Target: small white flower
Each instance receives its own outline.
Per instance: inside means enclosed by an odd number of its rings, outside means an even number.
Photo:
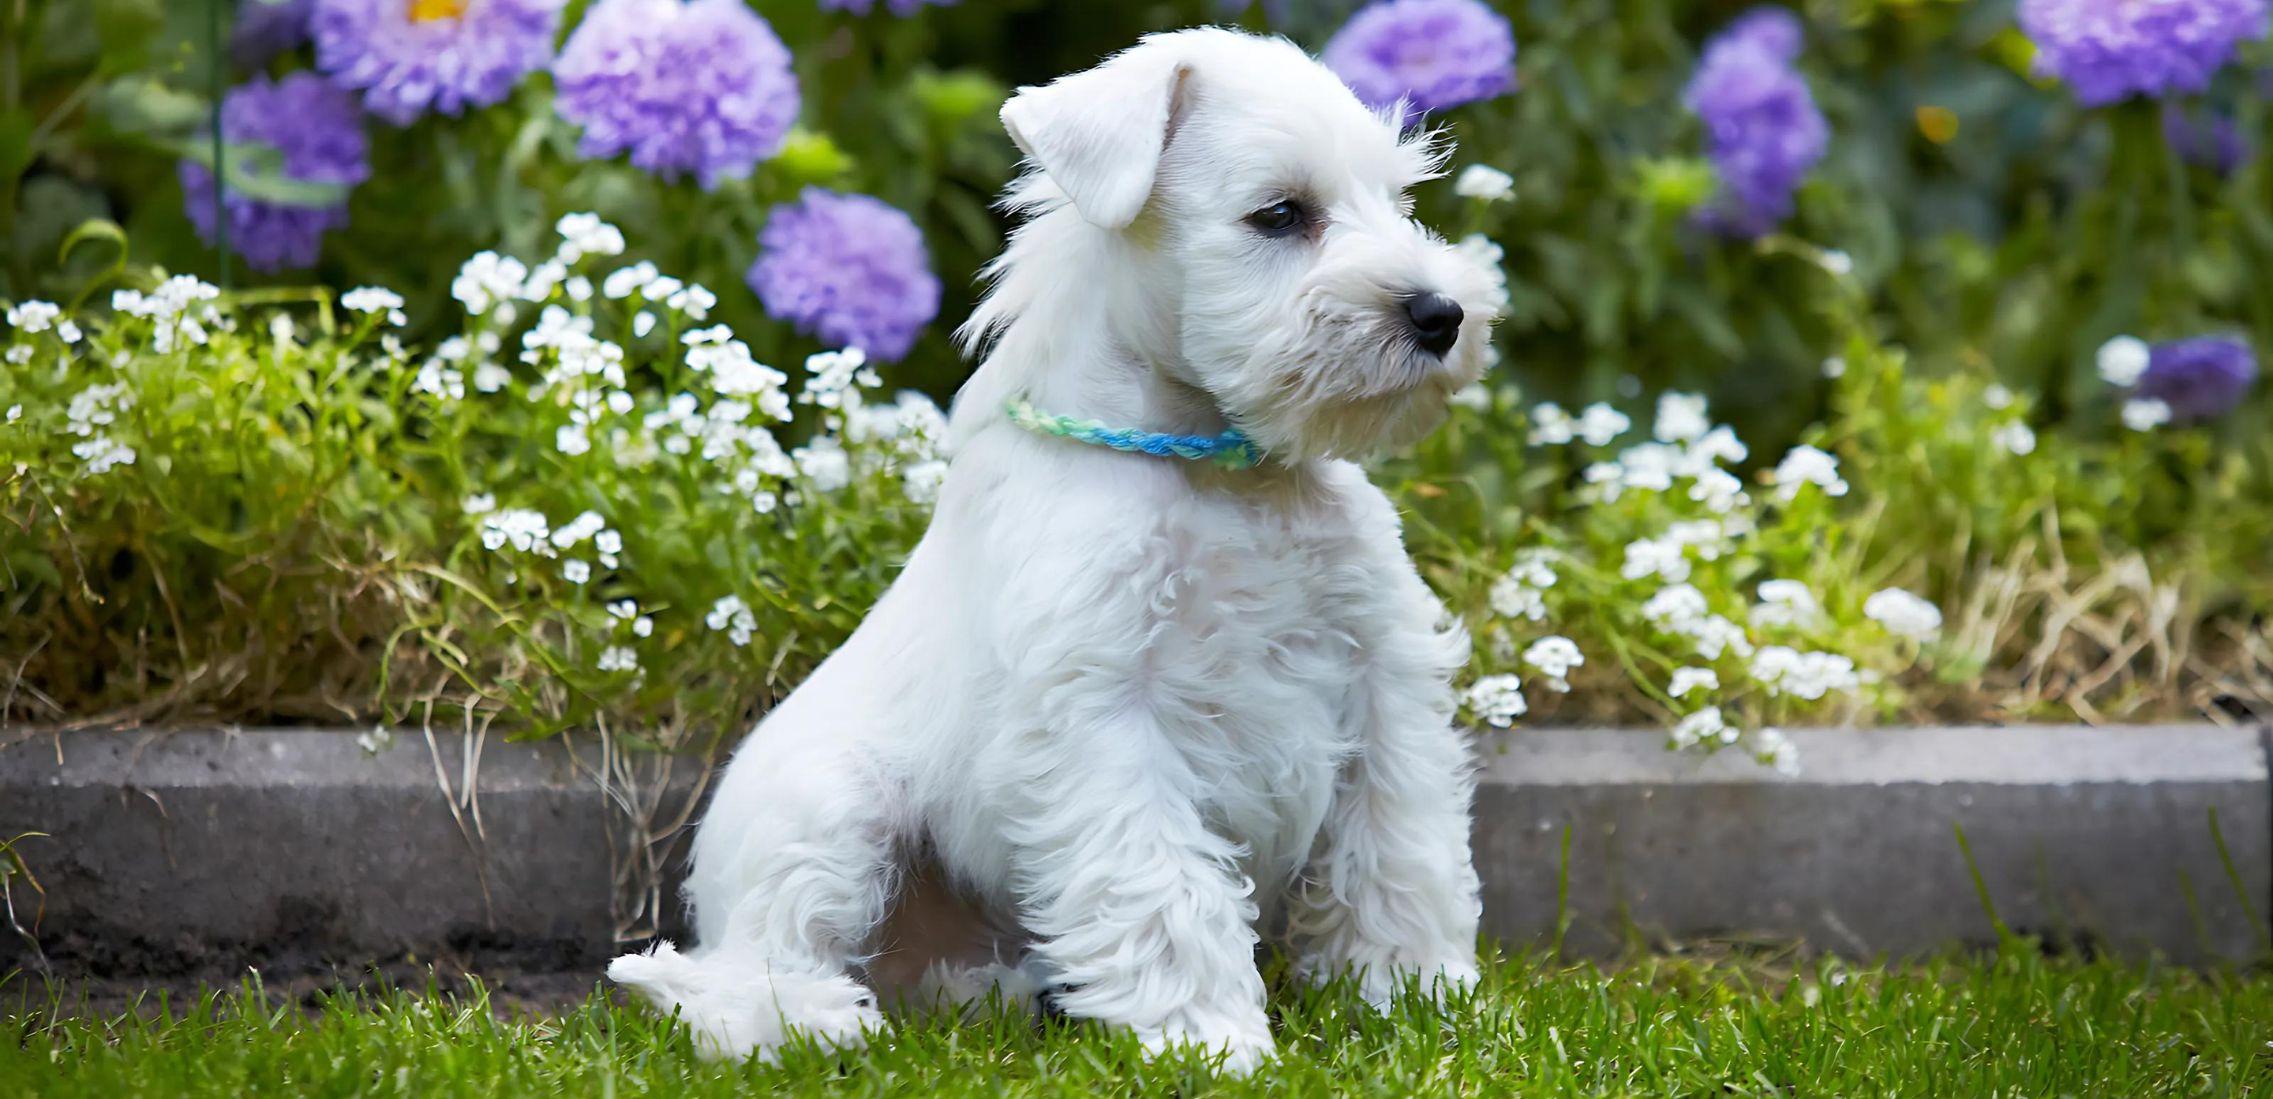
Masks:
[[[1552,550],[1533,548],[1520,552],[1510,570],[1495,581],[1488,595],[1490,604],[1495,612],[1509,619],[1542,620],[1547,612],[1542,593],[1556,584],[1558,577],[1551,565],[1554,555]]]
[[[7,423],[14,423],[20,420],[22,416],[23,406],[20,404],[12,404],[6,411],[5,419]]]
[[[1991,439],[1994,444],[2016,456],[2024,456],[2033,452],[2037,444],[2037,437],[2027,423],[2015,420],[2001,426],[1992,433]]]
[[[632,328],[635,338],[644,338],[653,330],[657,322],[653,312],[642,310],[634,315]]]
[[[2132,399],[2124,403],[2121,410],[2121,419],[2130,430],[2141,432],[2146,432],[2169,423],[2173,415],[2171,407],[2161,399]]]
[[[946,477],[948,465],[945,461],[934,459],[913,464],[902,475],[904,493],[911,501],[926,504],[935,502]]]
[[[1671,740],[1676,748],[1687,748],[1703,743],[1726,743],[1734,741],[1738,735],[1738,731],[1726,723],[1719,706],[1710,706],[1685,716],[1671,730]]]
[[[492,251],[483,251],[468,259],[452,282],[452,297],[462,303],[470,314],[478,316],[495,312],[503,316],[508,315],[511,300],[521,293],[529,273],[526,265],[511,257],[502,256]]]
[[[577,456],[590,452],[591,444],[587,429],[582,425],[570,424],[562,426],[556,430],[555,446],[560,453],[570,456]]]
[[[1546,677],[1551,688],[1559,692],[1568,692],[1570,688],[1567,677],[1571,670],[1584,664],[1584,658],[1575,643],[1568,638],[1557,635],[1540,639],[1526,649],[1522,657],[1523,662],[1537,669]]]
[[[511,376],[510,371],[497,363],[483,362],[475,368],[472,379],[475,390],[484,393],[495,393],[500,391],[510,382]]]
[[[1889,588],[1877,592],[1866,599],[1863,609],[1865,616],[1879,623],[1895,634],[1916,640],[1926,640],[1938,634],[1943,623],[1943,615],[1935,605],[1903,589]]]
[[[1803,582],[1787,579],[1771,579],[1760,584],[1758,589],[1759,601],[1750,612],[1750,620],[1761,627],[1805,629],[1816,625],[1821,619],[1820,605],[1811,590]]]
[[[394,739],[392,731],[383,726],[374,726],[373,728],[356,736],[356,743],[361,750],[371,755],[382,754],[392,746]]]
[[[495,510],[497,502],[493,494],[482,493],[467,496],[463,502],[462,509],[468,515],[478,516],[487,514]]]
[[[55,330],[58,338],[65,344],[77,344],[83,337],[82,331],[73,321],[67,319],[58,321]]]
[[[654,628],[653,618],[643,615],[634,620],[632,624],[632,632],[636,637],[645,638],[652,635]]]
[[[1818,700],[1830,693],[1856,690],[1860,685],[1860,677],[1852,661],[1844,656],[1823,652],[1801,652],[1785,646],[1770,646],[1759,651],[1751,660],[1750,673],[1771,695],[1791,695],[1810,700]]]
[[[341,295],[340,304],[350,311],[363,314],[383,314],[389,324],[400,326],[408,322],[402,311],[404,300],[398,294],[381,287],[365,286],[353,289]]]
[[[1704,395],[1669,391],[1660,395],[1653,427],[1653,437],[1664,442],[1687,442],[1699,439],[1713,427],[1707,415],[1708,401]]]
[[[1551,402],[1540,402],[1531,410],[1528,443],[1534,446],[1567,444],[1576,437],[1577,423],[1563,408]]]
[[[5,353],[5,361],[12,365],[23,365],[29,362],[35,353],[34,345],[27,343],[10,346]]]
[[[10,326],[26,334],[38,333],[51,328],[61,315],[61,308],[54,303],[40,300],[28,300],[6,309],[6,320]]]
[[[1696,622],[1705,618],[1710,610],[1704,595],[1694,586],[1684,583],[1675,583],[1662,588],[1641,606],[1640,612],[1645,619],[1671,632],[1684,633]]]
[[[588,256],[612,256],[621,254],[626,244],[621,231],[591,212],[565,214],[556,223],[556,229],[563,239],[557,254],[560,262],[573,264]]]
[[[1631,419],[1603,402],[1586,406],[1579,416],[1576,428],[1578,435],[1588,444],[1596,447],[1606,446],[1631,427]]]
[[[801,474],[810,482],[814,490],[824,493],[836,492],[851,482],[851,467],[848,454],[834,439],[825,436],[817,439],[809,446],[797,448],[792,454]]]
[[[1465,693],[1464,699],[1468,708],[1479,720],[1498,728],[1509,728],[1516,719],[1528,712],[1528,703],[1521,691],[1521,680],[1515,675],[1496,675],[1482,678],[1473,683]]]
[[[660,275],[657,269],[651,262],[644,261],[616,270],[604,278],[601,287],[601,294],[611,300],[620,300],[641,291]]]
[[[2151,360],[2151,348],[2144,341],[2132,336],[2120,335],[2109,340],[2098,350],[2096,358],[2097,371],[2102,379],[2112,386],[2127,388],[2135,385],[2147,370]]]
[[[1761,728],[1746,739],[1747,745],[1757,760],[1774,768],[1778,773],[1790,776],[1799,775],[1801,768],[1797,747],[1780,730],[1773,728]]]
[[[1684,667],[1674,670],[1668,689],[1668,695],[1675,698],[1683,697],[1694,689],[1718,690],[1720,686],[1716,671],[1709,668]]]
[[[1771,477],[1779,499],[1786,502],[1792,501],[1803,486],[1810,484],[1820,487],[1827,496],[1837,497],[1845,495],[1850,487],[1838,474],[1838,463],[1834,456],[1818,448],[1803,444],[1792,448],[1772,472]]]
[[[606,603],[605,608],[609,615],[620,620],[629,621],[638,616],[638,605],[635,599],[624,598]]]
[[[2001,383],[1992,383],[1983,391],[1983,402],[1992,409],[2001,411],[2010,407],[2016,398],[2014,392]]]
[[[582,585],[590,581],[591,567],[589,563],[580,559],[568,559],[563,563],[562,570],[563,578],[573,584]]]
[[[705,618],[705,625],[713,631],[724,630],[728,632],[730,641],[738,647],[746,646],[753,636],[756,622],[753,613],[739,596],[730,595],[717,600]]]
[[[588,302],[594,294],[594,288],[590,279],[582,275],[574,275],[565,280],[562,287],[571,300],[578,303]]]
[[[72,453],[87,463],[86,474],[90,476],[105,473],[117,466],[134,464],[138,453],[131,447],[118,442],[106,435],[101,435],[73,444]]]
[[[1679,583],[1688,579],[1692,570],[1683,541],[1670,537],[1655,539],[1637,539],[1625,547],[1621,573],[1625,579],[1634,580],[1656,575],[1671,583]]]
[[[1851,255],[1841,250],[1827,250],[1822,255],[1820,261],[1824,270],[1835,276],[1843,277],[1852,273],[1854,265]]]
[[[1514,198],[1514,181],[1507,173],[1483,164],[1474,164],[1465,168],[1455,179],[1454,190],[1458,196],[1491,202],[1505,201]]]
[[[597,662],[598,670],[605,672],[621,672],[636,671],[639,667],[636,652],[629,647],[621,646],[610,646],[601,653]]]
[[[1820,372],[1824,378],[1835,380],[1843,377],[1847,369],[1847,364],[1843,357],[1833,356],[1827,358],[1821,363]]]
[[[520,552],[536,552],[549,557],[553,546],[547,541],[549,525],[543,513],[528,509],[506,509],[483,515],[481,538],[485,548],[496,551],[508,546]]]

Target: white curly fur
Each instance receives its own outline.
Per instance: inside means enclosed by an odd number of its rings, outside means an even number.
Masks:
[[[770,1055],[792,1031],[848,1045],[878,1019],[872,996],[849,975],[897,948],[883,928],[915,867],[942,878],[990,930],[971,956],[1024,950],[991,973],[1047,984],[1060,1011],[1133,1029],[1149,1048],[1200,1047],[1250,1069],[1272,1050],[1254,951],[1263,931],[1280,929],[1307,974],[1353,973],[1377,1005],[1416,977],[1436,989],[1473,982],[1478,902],[1468,843],[1470,756],[1451,722],[1450,680],[1466,648],[1403,553],[1393,507],[1348,459],[1423,434],[1481,369],[1492,295],[1488,275],[1408,219],[1404,191],[1442,162],[1429,137],[1407,139],[1292,44],[1218,29],[1156,35],[1094,69],[1018,93],[1002,112],[1030,165],[1007,202],[1024,216],[964,337],[990,349],[953,413],[954,456],[933,523],[902,575],[851,639],[755,730],[728,768],[696,837],[689,889],[700,948],[619,958],[610,977],[684,1018],[710,1056]],[[1236,424],[1269,450],[1263,466],[1238,472],[1025,434],[999,411],[1021,391],[1052,412],[1159,430],[1214,434]],[[1465,308],[1457,343],[1440,357],[1416,344],[1403,303],[1423,290],[1448,294]],[[1317,212],[1315,231],[1277,239],[1256,232],[1246,215],[1290,196]],[[931,966],[927,988],[978,995],[988,976],[957,978]]]

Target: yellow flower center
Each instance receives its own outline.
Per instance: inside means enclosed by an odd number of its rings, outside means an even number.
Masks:
[[[418,23],[446,19],[462,18],[469,0],[408,0],[408,17],[411,22]]]

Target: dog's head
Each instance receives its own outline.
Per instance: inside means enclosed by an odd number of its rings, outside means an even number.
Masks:
[[[1419,438],[1442,417],[1449,395],[1476,379],[1483,369],[1495,295],[1492,275],[1410,218],[1409,187],[1437,175],[1444,156],[1433,135],[1401,133],[1400,111],[1370,111],[1328,70],[1284,40],[1213,29],[1153,35],[1095,68],[1021,91],[1004,106],[1001,118],[1013,139],[1084,220],[1126,237],[1149,257],[1144,287],[1166,347],[1143,349],[1213,397],[1223,412],[1268,451],[1293,456],[1350,456]]]

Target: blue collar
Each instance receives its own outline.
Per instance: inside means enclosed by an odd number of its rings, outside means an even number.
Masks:
[[[1261,450],[1242,432],[1234,428],[1214,436],[1176,434],[1111,428],[1098,421],[1077,419],[1042,412],[1021,396],[1011,399],[1004,408],[1012,423],[1037,434],[1060,437],[1126,452],[1209,462],[1226,469],[1247,469],[1259,464],[1263,457]]]

